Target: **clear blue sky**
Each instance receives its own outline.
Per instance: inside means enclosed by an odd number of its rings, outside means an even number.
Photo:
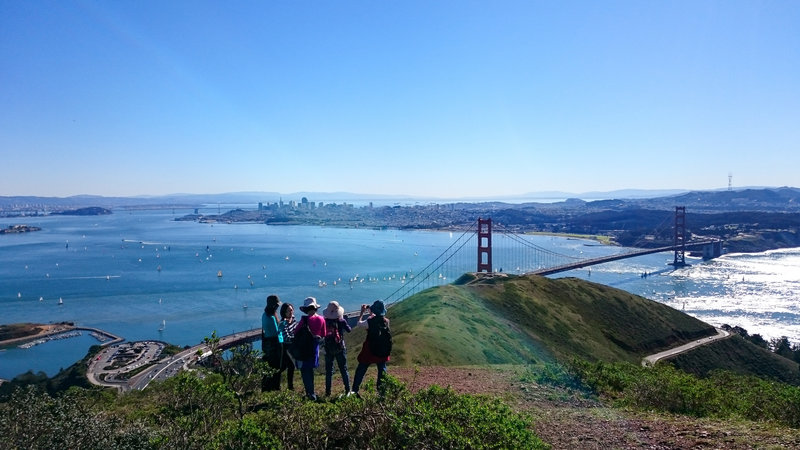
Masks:
[[[0,195],[122,195],[251,191],[338,191],[447,197],[502,196],[549,190],[579,192],[623,189],[710,189],[726,187],[731,173],[734,186],[800,186],[800,1],[405,1],[0,1]]]

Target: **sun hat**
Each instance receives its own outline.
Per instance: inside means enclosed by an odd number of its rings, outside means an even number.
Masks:
[[[344,308],[336,301],[331,301],[323,311],[323,317],[326,319],[342,319],[344,315]]]
[[[304,303],[302,307],[300,307],[301,311],[306,312],[310,308],[317,310],[321,306],[317,303],[316,298],[312,297],[307,297],[304,301]]]
[[[280,304],[280,300],[278,296],[274,294],[267,296],[266,300],[267,304],[268,307],[272,307],[276,308]]]
[[[380,316],[384,316],[386,313],[386,309],[383,301],[380,300],[376,300],[370,307],[370,311],[374,314]]]

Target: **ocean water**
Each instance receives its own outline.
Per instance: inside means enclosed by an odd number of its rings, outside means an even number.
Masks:
[[[172,220],[191,211],[115,211],[113,215],[84,217],[58,216],[6,219],[0,226],[24,223],[41,227],[42,231],[0,237],[0,323],[72,321],[81,326],[97,327],[130,340],[159,339],[182,346],[196,344],[216,330],[219,335],[259,327],[266,295],[277,293],[283,301],[299,305],[306,296],[315,296],[322,305],[336,298],[348,311],[394,293],[458,239],[457,233],[442,232],[329,228],[313,226],[268,226],[261,224],[202,224]],[[557,276],[575,276],[620,288],[673,306],[712,324],[738,325],[769,338],[785,335],[800,342],[800,312],[797,305],[800,288],[800,248],[752,255],[728,255],[708,262],[686,258],[693,265],[675,271],[667,265],[673,254],[650,255],[569,272]],[[11,348],[0,351],[0,378],[10,378],[29,369],[53,374],[84,356],[93,338],[87,336],[50,342],[27,349]],[[527,237],[540,246],[580,258],[623,252],[625,248],[602,246],[590,241],[544,236]],[[436,283],[450,282],[463,272],[475,270],[475,251],[465,249],[444,268]],[[513,246],[498,235],[494,240],[496,265]],[[503,267],[506,272],[524,271],[526,267]]]

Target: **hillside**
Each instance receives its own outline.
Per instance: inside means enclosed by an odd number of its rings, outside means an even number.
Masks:
[[[576,358],[591,361],[640,363],[642,357],[716,333],[712,326],[663,304],[614,288],[574,278],[551,279],[537,276],[514,276],[479,279],[465,275],[455,284],[428,289],[391,307],[389,314],[395,339],[391,364],[401,366],[454,366],[500,364],[535,364],[558,361],[566,364]],[[731,338],[701,347],[668,360],[673,366],[704,377],[717,368],[779,381],[800,385],[800,373],[797,364],[739,338]],[[347,337],[352,346],[363,343],[363,331],[359,330]]]
[[[394,305],[390,311],[395,342],[393,363],[403,365],[450,365],[547,362],[555,360],[568,361],[575,357],[595,361],[624,361],[638,364],[642,356],[715,333],[713,327],[665,305],[610,287],[572,278],[552,279],[536,276],[511,277],[479,281],[463,277],[459,284],[432,288]],[[361,337],[353,336],[355,342],[360,342]]]
[[[797,363],[753,344],[738,336],[733,336],[729,339],[725,339],[677,356],[671,359],[670,363],[681,370],[701,376],[706,376],[715,370],[725,370],[744,375],[752,375],[767,379],[776,380],[795,385],[800,385],[800,371]]]

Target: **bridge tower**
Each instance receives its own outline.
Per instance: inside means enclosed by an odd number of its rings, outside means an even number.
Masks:
[[[686,239],[685,216],[685,206],[676,206],[675,209],[674,245],[674,260],[672,264],[675,267],[682,267],[686,265],[685,259]]]
[[[477,267],[477,272],[492,272],[492,265],[491,218],[485,219],[478,218],[478,244],[477,248],[478,252]]]

